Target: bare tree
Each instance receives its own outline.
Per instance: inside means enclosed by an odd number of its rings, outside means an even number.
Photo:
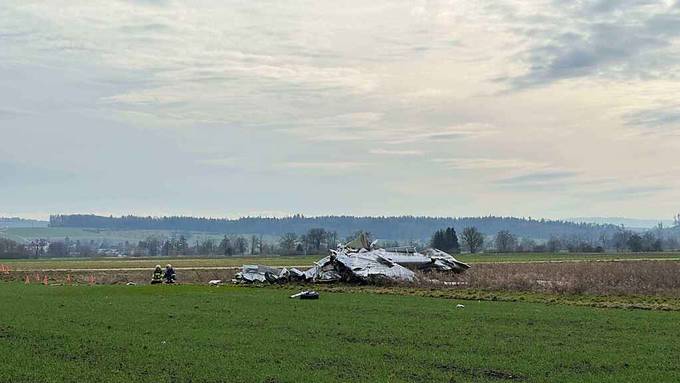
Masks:
[[[308,243],[313,251],[316,253],[320,253],[322,245],[327,239],[327,233],[325,229],[321,228],[313,228],[308,231],[306,236]]]
[[[292,233],[286,233],[282,235],[279,241],[279,246],[283,254],[287,255],[294,254],[296,250],[298,238],[296,234],[291,232]]]
[[[246,253],[247,247],[247,241],[244,237],[240,236],[238,236],[234,241],[234,246],[236,253],[241,255]]]
[[[51,257],[66,257],[68,254],[68,250],[64,242],[51,242],[49,245],[47,254]]]
[[[470,253],[475,253],[479,251],[482,247],[484,242],[484,237],[482,233],[475,227],[465,227],[461,237],[465,248],[469,250]]]
[[[254,235],[252,235],[250,241],[250,253],[251,255],[255,255],[256,253],[256,249],[258,249],[258,238]]]
[[[546,247],[547,251],[554,253],[555,253],[561,250],[563,246],[562,242],[558,237],[554,236],[552,236],[546,243]]]
[[[329,249],[334,247],[338,245],[338,235],[336,231],[330,231],[326,232],[326,241]]]
[[[196,249],[196,253],[200,255],[214,255],[215,253],[215,244],[213,240],[208,238],[209,239],[205,239],[201,242],[200,243],[197,241]]]
[[[519,247],[519,251],[524,252],[534,252],[537,246],[536,242],[532,239],[530,238],[524,237],[520,240]]]
[[[221,241],[219,245],[218,250],[222,255],[226,255],[230,256],[233,255],[234,251],[233,245],[231,240],[226,234]]]
[[[629,241],[633,233],[630,231],[623,228],[622,229],[613,234],[612,241],[614,248],[618,251],[623,251],[629,248]]]
[[[497,252],[510,252],[515,250],[517,246],[517,238],[513,234],[506,230],[498,232],[495,239],[495,244]]]

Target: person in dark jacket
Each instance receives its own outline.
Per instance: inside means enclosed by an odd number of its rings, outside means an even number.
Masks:
[[[153,273],[152,276],[151,284],[158,284],[162,283],[163,275],[163,271],[160,265],[156,265]]]
[[[165,283],[175,283],[176,278],[176,274],[174,269],[172,265],[168,264],[165,269],[164,277]]]

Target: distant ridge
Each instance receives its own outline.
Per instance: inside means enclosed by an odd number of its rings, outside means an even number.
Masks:
[[[0,228],[21,228],[44,227],[48,227],[49,222],[47,221],[34,220],[30,219],[25,219],[17,217],[0,217]]]
[[[426,240],[437,230],[448,227],[453,227],[460,231],[467,226],[474,226],[487,235],[493,235],[502,230],[508,230],[517,236],[538,239],[547,239],[552,236],[575,237],[584,240],[595,240],[603,234],[611,235],[618,230],[618,226],[540,219],[508,217],[463,217],[459,218],[402,216],[396,217],[376,217],[330,216],[308,217],[298,215],[282,218],[248,217],[233,219],[204,218],[175,216],[167,217],[148,217],[126,216],[118,217],[75,214],[76,215],[54,215],[50,217],[50,227],[74,227],[119,230],[165,230],[205,232],[229,234],[248,234],[281,235],[288,232],[303,234],[313,228],[322,228],[335,232],[344,237],[361,230],[371,232],[375,238],[401,240],[409,239]]]
[[[580,222],[598,224],[608,224],[620,226],[622,225],[628,228],[636,228],[647,229],[655,227],[660,223],[667,227],[673,226],[673,220],[667,219],[642,219],[618,217],[578,217],[574,218],[568,218],[568,220],[579,223]]]

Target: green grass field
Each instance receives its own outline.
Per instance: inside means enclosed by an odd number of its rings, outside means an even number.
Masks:
[[[236,267],[246,264],[263,264],[273,266],[303,266],[310,265],[324,256],[322,255],[313,255],[311,256],[262,256],[226,257],[186,257],[106,258],[102,257],[88,258],[44,259],[17,260],[7,259],[0,259],[0,264],[10,265],[14,270],[75,269],[149,268],[158,263],[171,263],[177,267]],[[596,261],[650,259],[680,260],[680,253],[603,253],[593,254],[545,253],[467,254],[455,255],[459,260],[473,264],[488,263],[542,262],[551,261]]]
[[[349,382],[487,382],[512,381],[541,382],[672,382],[680,380],[680,312],[607,309],[525,303],[463,301],[465,308],[456,308],[456,300],[411,296],[323,292],[320,301],[289,300],[290,290],[265,288],[180,286],[140,286],[50,287],[0,283],[0,382]]]

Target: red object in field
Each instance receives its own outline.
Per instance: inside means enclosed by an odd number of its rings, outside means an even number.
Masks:
[[[47,286],[48,284],[48,279],[47,275],[45,275],[43,280],[43,284]]]
[[[30,284],[30,279],[28,275],[26,275],[25,278],[25,283],[26,285]]]

